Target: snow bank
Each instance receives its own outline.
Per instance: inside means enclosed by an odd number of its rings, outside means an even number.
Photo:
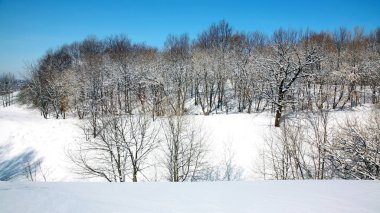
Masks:
[[[100,212],[136,212],[143,213],[160,212],[164,213],[175,212],[206,212],[210,213],[237,212],[311,212],[324,213],[329,212],[340,213],[359,212],[364,213],[379,212],[380,183],[376,181],[257,181],[255,182],[224,182],[202,183],[83,183],[32,183],[0,182],[0,212],[4,213],[17,212],[89,212],[93,213]]]

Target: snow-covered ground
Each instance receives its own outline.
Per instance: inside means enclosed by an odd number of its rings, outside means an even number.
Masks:
[[[0,133],[1,131],[0,145],[7,146],[5,155],[1,157],[8,159],[13,157],[22,155],[28,151],[32,152],[36,155],[35,157],[42,160],[42,167],[48,174],[49,180],[54,181],[72,180],[72,175],[70,174],[69,163],[65,153],[67,146],[73,139],[81,134],[80,128],[77,127],[78,119],[55,120],[57,119],[43,119],[37,110],[33,110],[17,105],[12,105],[12,106],[0,109]]]
[[[86,181],[72,172],[73,165],[67,156],[67,151],[71,149],[73,145],[83,138],[83,133],[80,127],[81,121],[74,117],[70,117],[67,119],[44,119],[37,110],[15,104],[5,108],[0,108],[0,160],[6,160],[19,157],[29,153],[35,155],[35,158],[42,160],[41,168],[46,175],[47,181]],[[208,116],[198,115],[193,115],[189,116],[192,121],[203,127],[202,131],[206,134],[210,152],[209,154],[211,163],[216,164],[222,160],[224,150],[229,147],[234,156],[234,164],[243,170],[242,179],[247,180],[260,179],[257,169],[259,157],[259,150],[263,146],[264,136],[268,134],[273,124],[273,115],[266,113],[248,114],[242,113],[240,114],[213,114]],[[354,115],[365,116],[370,107],[362,107],[352,111],[336,111],[332,113],[332,121]],[[151,168],[152,171],[147,171],[146,174],[158,173]],[[43,180],[40,176],[39,181]]]
[[[37,110],[30,109],[17,105],[0,109],[0,170],[3,162],[13,159],[16,163],[30,155],[36,159],[42,159],[41,169],[46,173],[47,181],[57,181],[61,183],[35,183],[22,181],[6,182],[0,182],[0,212],[129,212],[259,212],[379,212],[380,206],[380,185],[378,181],[279,181],[223,182],[177,183],[160,182],[156,183],[89,183],[72,172],[72,164],[66,154],[67,150],[83,136],[80,127],[81,121],[75,118],[61,119],[43,119]],[[259,148],[263,146],[263,137],[272,127],[273,115],[265,113],[258,114],[216,114],[208,116],[196,115],[190,116],[192,120],[201,125],[208,138],[210,153],[210,159],[216,163],[222,158],[221,154],[226,147],[230,147],[234,155],[235,164],[244,170],[243,180],[251,180],[257,178],[256,170]],[[364,116],[368,108],[362,108],[354,111],[338,111],[332,113],[332,117],[343,119],[348,115],[355,115]],[[14,169],[12,164],[9,169]]]
[[[28,109],[23,106],[13,105],[5,108],[0,108],[0,146],[7,146],[5,154],[0,157],[8,159],[22,154],[31,151],[36,154],[36,157],[42,159],[42,169],[48,173],[47,177],[48,181],[72,181],[83,180],[71,172],[73,166],[66,154],[71,144],[76,142],[82,135],[82,131],[79,126],[81,121],[75,118],[61,119],[44,119],[37,110]],[[272,124],[272,116],[262,112],[262,114],[231,114],[227,115],[219,114],[207,116],[199,115],[191,116],[194,121],[203,127],[203,131],[207,136],[210,153],[210,158],[217,163],[226,147],[229,147],[234,154],[234,163],[244,170],[243,175],[244,179],[250,179],[254,178],[254,162],[257,157],[257,147],[261,146],[263,140],[262,137]]]
[[[285,212],[348,213],[362,213],[379,212],[380,206],[380,183],[376,181],[256,181],[252,182],[228,182],[196,183],[36,183],[0,182],[0,212],[4,213],[17,212],[36,212],[40,213],[47,212],[89,212],[93,213],[100,212],[134,212],[145,213],[158,212],[167,213],[206,212],[210,213],[235,212],[243,213],[260,212]]]

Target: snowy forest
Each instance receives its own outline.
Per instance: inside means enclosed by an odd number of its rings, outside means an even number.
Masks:
[[[67,153],[68,157],[76,166],[76,172],[85,177],[98,177],[110,182],[139,181],[144,175],[144,180],[155,180],[152,175],[149,179],[141,172],[150,166],[151,156],[157,152],[162,152],[161,159],[166,180],[175,182],[192,181],[241,180],[241,168],[233,162],[233,154],[229,152],[221,153],[225,159],[217,165],[211,165],[208,160],[207,134],[191,120],[190,116],[211,116],[217,114],[258,113],[269,113],[273,119],[271,133],[264,138],[265,144],[260,151],[260,165],[256,171],[265,179],[380,179],[380,27],[368,33],[361,26],[350,29],[342,27],[333,31],[278,29],[271,36],[260,32],[238,32],[227,22],[223,20],[214,24],[191,40],[187,34],[168,36],[162,49],[131,41],[125,34],[111,36],[100,40],[91,36],[83,40],[49,50],[37,62],[29,64],[25,83],[17,95],[17,102],[36,108],[45,119],[66,119],[71,116],[82,120],[83,139],[76,148]],[[373,109],[367,119],[346,120],[342,117],[338,123],[330,114],[337,111],[348,111],[369,104]],[[1,93],[4,107],[10,105],[14,76],[5,73],[0,79]],[[29,164],[29,179],[33,180],[33,170]]]
[[[379,63],[380,39],[380,28],[366,35],[363,27],[350,30],[343,27],[332,32],[326,31],[316,32],[279,29],[269,37],[261,32],[246,33],[234,31],[225,20],[212,25],[192,42],[186,34],[177,36],[169,35],[162,50],[142,44],[134,44],[124,35],[114,36],[101,40],[89,37],[83,41],[65,45],[55,50],[49,50],[37,63],[29,65],[28,83],[22,91],[22,101],[32,104],[39,109],[44,117],[65,118],[67,112],[75,112],[80,119],[91,117],[94,121],[99,117],[108,115],[132,114],[138,111],[151,116],[153,120],[159,116],[189,114],[192,108],[199,108],[202,114],[241,112],[247,113],[269,111],[275,113],[275,127],[280,126],[282,115],[289,112],[300,112],[327,109],[343,109],[355,107],[367,103],[378,104],[380,95],[379,87],[380,81]]]

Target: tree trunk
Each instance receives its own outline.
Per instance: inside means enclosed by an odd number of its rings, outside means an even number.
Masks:
[[[137,171],[135,168],[133,171],[133,180],[131,181],[136,182],[137,182]]]
[[[282,114],[282,110],[283,106],[282,105],[278,105],[277,110],[276,108],[275,123],[275,127],[280,127],[280,123]]]
[[[280,123],[282,114],[283,106],[284,95],[285,95],[283,91],[282,90],[281,88],[279,91],[279,96],[277,106],[275,118],[275,127],[280,127]]]

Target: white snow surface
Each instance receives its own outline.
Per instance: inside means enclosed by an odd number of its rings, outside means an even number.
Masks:
[[[7,153],[7,157],[11,158],[28,150],[33,150],[42,161],[42,168],[48,172],[48,181],[83,181],[82,178],[71,172],[73,167],[72,163],[67,156],[67,150],[71,149],[71,144],[76,142],[84,135],[80,128],[81,120],[69,116],[66,120],[53,118],[45,119],[41,116],[38,110],[31,109],[16,104],[5,108],[0,108],[0,145],[7,145],[11,148]],[[272,124],[272,115],[265,113],[259,114],[216,114],[208,116],[198,115],[192,115],[190,116],[193,121],[203,128],[203,132],[207,135],[209,150],[210,161],[217,164],[222,157],[221,154],[226,146],[230,146],[232,152],[234,152],[234,158],[235,164],[243,169],[243,179],[254,179],[254,162],[257,157],[257,147],[261,147],[263,140],[262,135],[267,131]],[[149,170],[145,173],[149,174]]]
[[[44,119],[40,114],[38,110],[34,110],[18,105],[12,105],[8,107],[0,109],[0,145],[9,146],[5,157],[12,157],[23,153],[30,150],[36,153],[36,158],[40,158],[42,161],[42,166],[49,174],[49,181],[58,181],[73,180],[73,176],[70,172],[70,163],[65,153],[69,143],[74,141],[75,138],[82,134],[81,130],[77,124],[80,122],[75,118],[70,118],[65,120],[61,119]]]
[[[285,213],[290,212],[343,213],[362,213],[379,212],[380,206],[380,183],[376,181],[253,181],[249,182],[235,182],[163,183],[61,183],[42,183],[0,182],[0,213],[23,212],[36,212],[40,213],[47,212],[74,212],[109,213],[118,212],[161,213],[179,212],[183,213],[206,212],[210,213],[237,212],[242,213],[247,212],[280,212]]]
[[[82,121],[74,117],[69,117],[66,119],[57,119],[53,118],[45,119],[41,116],[38,110],[15,104],[5,108],[0,108],[0,146],[7,146],[6,154],[0,157],[7,158],[0,160],[5,160],[29,151],[35,152],[38,158],[42,159],[41,167],[47,175],[47,181],[90,181],[77,175],[72,172],[74,166],[67,156],[67,151],[71,149],[72,145],[83,139],[83,133],[80,127]],[[257,113],[249,114],[242,113],[238,114],[213,114],[208,116],[198,115],[189,115],[192,122],[202,127],[202,131],[207,135],[207,141],[210,152],[209,155],[209,161],[216,166],[222,160],[224,147],[229,147],[234,154],[234,164],[243,170],[242,179],[247,180],[263,179],[257,172],[260,164],[259,150],[263,147],[265,134],[266,136],[273,127],[273,115],[269,113]],[[332,112],[332,118],[344,119],[348,116],[360,116],[363,120],[366,112],[369,112],[369,107],[359,107],[355,110],[351,111],[340,111]],[[147,176],[153,176],[156,168],[152,166],[144,172]],[[162,170],[158,172],[159,180],[164,180]],[[152,157],[152,164],[159,164],[156,157]],[[147,179],[143,179],[140,175],[140,181],[147,181]],[[40,177],[37,181],[44,181]],[[154,177],[148,177],[151,181]]]
[[[1,160],[6,160],[31,150],[36,153],[37,157],[42,159],[42,168],[47,174],[47,183],[39,182],[35,183],[22,181],[6,182],[0,182],[0,213],[17,212],[157,212],[182,212],[290,212],[380,212],[380,183],[376,181],[257,181],[178,183],[158,182],[120,183],[82,182],[87,181],[72,173],[72,164],[66,155],[66,150],[82,136],[82,132],[80,128],[81,121],[76,118],[60,119],[44,119],[37,110],[32,110],[20,105],[14,105],[4,108],[0,108],[0,147],[6,147],[5,153],[0,153]],[[263,137],[272,128],[273,116],[267,113],[258,114],[238,114],[220,115],[216,114],[208,116],[195,115],[190,117],[202,125],[204,130],[208,135],[209,148],[211,152],[210,160],[217,162],[221,158],[220,154],[227,143],[235,154],[235,163],[244,169],[243,178],[247,180],[255,179],[255,162],[258,156],[258,150],[263,144]],[[359,113],[362,117],[366,109],[349,112],[334,112],[333,118]]]

